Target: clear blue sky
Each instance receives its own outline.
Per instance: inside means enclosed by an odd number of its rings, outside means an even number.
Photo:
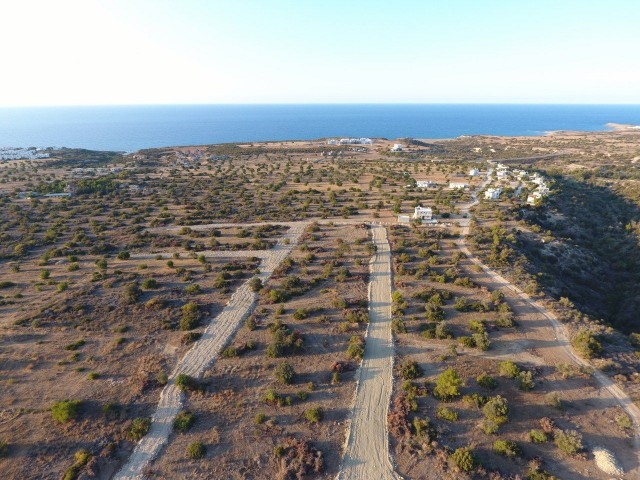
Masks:
[[[0,36],[2,67],[0,106],[25,105],[197,103],[640,103],[640,0],[388,0],[207,0],[103,0],[23,0],[2,2]]]

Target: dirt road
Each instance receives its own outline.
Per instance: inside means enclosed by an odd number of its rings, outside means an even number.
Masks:
[[[354,479],[361,480],[396,479],[401,478],[394,471],[390,458],[387,425],[387,416],[393,384],[393,363],[394,353],[391,326],[391,263],[390,248],[385,227],[373,225],[372,230],[374,243],[378,249],[370,265],[371,277],[369,288],[369,321],[365,353],[360,369],[352,414],[348,430],[344,456],[341,470],[337,478],[341,480]]]
[[[501,275],[488,267],[470,251],[466,243],[466,236],[469,232],[469,221],[461,223],[462,235],[456,242],[459,249],[474,264],[479,266],[491,283],[491,289],[502,289],[518,317],[523,340],[512,344],[515,351],[519,351],[517,343],[525,346],[528,354],[542,359],[543,363],[549,365],[568,363],[591,368],[590,364],[579,356],[570,343],[566,328],[552,312]],[[597,369],[592,374],[601,387],[602,406],[621,406],[631,418],[635,428],[634,442],[635,446],[635,458],[625,457],[620,458],[624,465],[629,478],[640,478],[640,410],[623,390],[606,375]],[[474,202],[461,206],[461,212],[468,214],[470,208],[477,203],[477,191],[472,194]],[[616,454],[622,455],[623,451]]]
[[[144,478],[144,470],[154,458],[158,455],[170,436],[175,418],[182,408],[184,399],[182,394],[175,385],[175,377],[179,374],[186,374],[196,378],[200,378],[245,319],[255,307],[256,297],[246,281],[234,293],[223,311],[209,323],[203,335],[177,364],[169,378],[169,382],[162,392],[155,412],[152,417],[151,427],[148,433],[136,446],[128,461],[115,476],[116,480],[140,479]],[[298,223],[290,228],[273,249],[265,252],[262,258],[259,277],[264,282],[270,277],[275,269],[289,254],[298,242],[304,230],[305,223]],[[251,256],[254,252],[246,252],[246,256]]]

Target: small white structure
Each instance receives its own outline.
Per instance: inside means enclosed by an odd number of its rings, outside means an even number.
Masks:
[[[415,209],[413,216],[414,219],[426,220],[430,221],[433,217],[432,207],[426,207],[416,206]]]
[[[527,198],[526,203],[529,205],[535,205],[536,203],[536,199],[533,195],[529,195]]]
[[[469,172],[469,176],[473,176],[472,177],[479,175],[479,170],[475,168],[472,168]]]
[[[69,192],[64,192],[62,193],[52,193],[44,194],[43,197],[48,198],[57,198],[70,197],[73,195]]]
[[[499,188],[489,188],[484,192],[485,198],[485,199],[494,200],[498,200],[500,195],[502,192],[502,188],[497,187]]]
[[[371,144],[374,142],[369,138],[343,138],[339,140],[339,144],[342,145],[352,145],[367,144]]]
[[[338,145],[338,140],[334,139],[329,139],[327,142],[328,145]]]
[[[402,223],[407,224],[411,222],[411,219],[409,215],[399,215],[397,218],[398,223]]]
[[[401,144],[395,143],[391,149],[392,152],[399,152],[403,150],[403,145]]]
[[[429,188],[434,188],[438,185],[434,182],[429,180],[430,181],[416,181],[416,188],[422,188],[420,189]]]
[[[469,187],[470,186],[466,183],[462,182],[450,182],[449,187],[451,189],[465,189]]]

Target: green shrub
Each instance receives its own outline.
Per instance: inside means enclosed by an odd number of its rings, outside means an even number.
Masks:
[[[230,346],[228,347],[227,347],[221,351],[221,356],[225,358],[233,358],[238,357],[238,351],[236,347]]]
[[[485,434],[489,435],[497,433],[499,429],[499,425],[491,420],[486,420],[486,419],[479,422],[478,426]]]
[[[520,369],[514,362],[508,361],[504,361],[499,363],[499,372],[501,376],[512,378],[516,378],[520,373]]]
[[[293,314],[293,318],[296,320],[302,320],[308,317],[309,313],[306,308],[298,308]]]
[[[184,392],[196,390],[198,386],[198,383],[196,379],[186,374],[177,375],[175,380],[175,384],[180,390]]]
[[[78,416],[79,410],[82,404],[82,402],[78,400],[65,400],[63,401],[56,402],[51,406],[52,415],[53,419],[61,423],[66,423],[74,419]]]
[[[499,425],[508,422],[508,416],[509,410],[507,401],[503,396],[498,395],[489,399],[482,409],[483,413],[487,419]]]
[[[485,372],[482,372],[476,379],[478,385],[485,389],[492,390],[497,387],[497,381],[493,377],[489,375]]]
[[[562,402],[559,396],[556,392],[548,392],[550,393],[546,394],[544,400],[546,405],[550,406],[557,409],[561,409],[562,407]]]
[[[257,426],[258,425],[262,424],[268,420],[268,416],[267,416],[263,413],[257,413],[254,418],[254,422]]]
[[[252,331],[256,330],[257,326],[257,325],[256,321],[254,317],[251,316],[247,318],[245,322],[245,326],[248,330]]]
[[[10,281],[0,281],[0,289],[9,288],[14,287],[16,284],[14,282]]]
[[[182,317],[180,321],[180,326],[181,330],[191,330],[198,327],[201,315],[200,307],[197,303],[189,302],[182,306]]]
[[[118,253],[117,258],[121,260],[126,260],[130,258],[130,253],[127,251],[122,251]]]
[[[436,430],[429,418],[422,419],[416,416],[413,420],[413,429],[415,436],[419,437],[428,443],[436,439],[437,434]]]
[[[285,447],[281,445],[278,445],[274,447],[274,456],[275,458],[279,458],[283,456],[285,453]]]
[[[84,339],[81,339],[73,343],[69,344],[65,346],[65,350],[74,351],[85,345],[85,343],[86,343]]]
[[[349,344],[347,348],[347,353],[348,357],[359,361],[362,359],[365,351],[365,345],[364,340],[361,336],[355,335],[350,338]]]
[[[291,365],[287,362],[279,363],[276,369],[275,376],[278,381],[283,384],[287,385],[292,383],[294,379],[295,375],[295,371]]]
[[[304,418],[311,423],[318,423],[322,420],[324,415],[322,409],[319,407],[313,407],[315,408],[311,408],[304,411]]]
[[[304,391],[305,390],[301,390],[296,393],[297,398],[301,401],[305,401],[307,400],[309,395],[308,392]]]
[[[74,480],[78,477],[80,473],[82,468],[88,463],[92,456],[92,454],[87,450],[82,449],[75,452],[74,457],[75,462],[65,473],[62,480]]]
[[[399,373],[403,379],[408,380],[418,378],[422,376],[423,372],[421,368],[415,360],[405,359],[399,367]]]
[[[452,422],[453,422],[457,421],[458,417],[458,413],[456,411],[446,407],[442,406],[436,410],[436,415],[439,419],[446,420]]]
[[[194,295],[200,293],[201,289],[200,285],[196,283],[190,283],[189,285],[185,286],[184,290],[185,294],[192,295]]]
[[[151,424],[151,420],[148,418],[137,418],[133,420],[128,433],[130,438],[134,441],[138,441],[145,436],[148,432],[150,428]]]
[[[578,432],[574,430],[567,430],[565,431],[559,430],[554,431],[554,442],[560,451],[568,455],[574,455],[583,450],[582,435]]]
[[[518,378],[519,386],[520,390],[527,391],[531,390],[535,387],[535,383],[533,380],[533,373],[530,371],[522,371],[518,374]]]
[[[5,441],[0,441],[0,458],[4,458],[8,456],[9,448],[9,444]]]
[[[543,430],[537,429],[533,429],[528,432],[528,437],[530,442],[535,443],[543,443],[547,441],[548,439],[547,435]]]
[[[591,331],[587,329],[582,329],[574,336],[571,342],[574,347],[582,356],[588,359],[600,356],[602,350],[602,346]]]
[[[451,455],[451,459],[456,465],[459,469],[465,472],[468,472],[474,469],[476,465],[476,461],[474,457],[473,451],[468,447],[462,447],[455,450]]]
[[[100,376],[101,375],[97,372],[92,371],[92,372],[89,373],[88,376],[89,379],[94,380],[98,379]]]
[[[141,290],[137,283],[134,282],[127,285],[124,290],[123,295],[123,300],[128,304],[135,304],[139,299],[142,294]]]
[[[483,351],[489,350],[491,343],[487,332],[482,333],[473,333],[472,337],[476,347],[477,348]]]
[[[154,289],[158,288],[158,283],[155,279],[151,278],[148,278],[143,281],[142,286],[143,289]]]
[[[195,460],[200,459],[204,457],[206,453],[206,446],[201,442],[197,441],[191,443],[187,448],[186,452],[187,458]]]
[[[633,424],[630,417],[626,413],[622,412],[617,415],[616,415],[615,419],[618,426],[624,430],[630,430],[633,428]]]
[[[249,282],[249,288],[254,292],[259,292],[263,287],[263,283],[261,279],[257,277],[253,277]]]
[[[281,357],[284,353],[285,348],[282,342],[275,341],[270,343],[267,347],[266,351],[266,355],[271,358],[277,358]]]
[[[407,333],[407,329],[405,324],[403,320],[399,317],[395,317],[392,321],[392,329],[394,333],[398,334],[402,334]]]
[[[436,398],[445,401],[451,400],[461,395],[459,389],[463,382],[453,368],[449,368],[440,374],[436,380],[436,385],[434,389],[434,394]]]
[[[507,440],[496,440],[493,444],[493,451],[498,454],[509,458],[516,457],[521,455],[521,450],[517,443],[513,441]]]
[[[195,422],[195,416],[192,412],[188,411],[180,411],[177,415],[174,421],[174,428],[179,431],[184,432],[191,428]]]

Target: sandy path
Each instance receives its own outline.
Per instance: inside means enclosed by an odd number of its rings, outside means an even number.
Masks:
[[[387,425],[387,417],[393,384],[393,363],[394,353],[391,326],[391,259],[390,250],[385,227],[373,225],[372,230],[373,238],[377,251],[370,265],[371,277],[369,288],[369,299],[370,305],[365,354],[359,372],[354,405],[348,432],[342,467],[337,478],[343,480],[349,479],[370,480],[399,478],[394,472],[390,458]]]
[[[183,407],[184,397],[174,384],[175,376],[183,373],[196,378],[200,378],[255,306],[256,294],[251,291],[247,281],[236,290],[222,312],[210,322],[202,336],[177,364],[170,376],[169,382],[161,393],[159,403],[153,416],[150,431],[136,446],[128,461],[113,478],[119,480],[144,478],[144,469],[156,457],[167,442],[172,429],[174,419]],[[289,254],[299,240],[304,230],[305,224],[299,223],[294,226],[280,239],[275,247],[264,254],[260,267],[261,272],[258,276],[264,282],[271,276],[274,270]],[[284,238],[289,238],[289,243],[285,244]]]

